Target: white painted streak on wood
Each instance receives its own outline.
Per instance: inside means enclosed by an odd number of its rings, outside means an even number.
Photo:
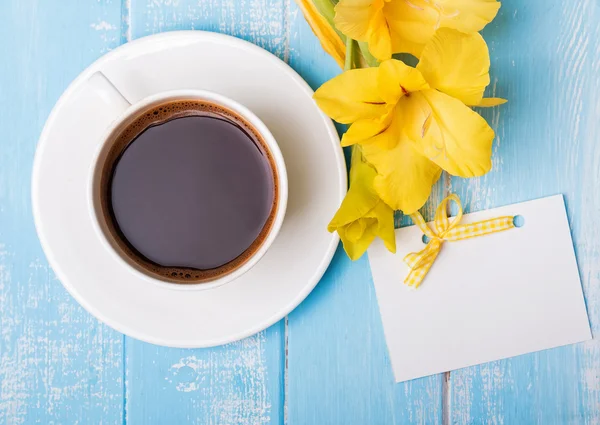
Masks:
[[[585,88],[588,95],[581,114],[587,117],[578,136],[585,141],[582,160],[580,188],[582,195],[578,210],[573,219],[581,219],[581,224],[578,228],[577,242],[578,261],[593,335],[595,339],[584,344],[580,349],[581,363],[580,375],[581,385],[580,393],[581,403],[585,410],[585,419],[587,424],[600,424],[600,255],[600,147],[598,143],[598,134],[600,130],[600,47],[597,42],[600,35],[597,25],[597,20],[599,16],[598,5],[588,2],[582,14],[592,13],[590,8],[595,8],[596,15],[592,22],[596,30],[587,36],[586,62],[582,68],[592,80]]]
[[[93,23],[89,26],[97,31],[105,31],[117,29],[117,27],[105,21],[98,21],[97,23]]]
[[[597,138],[600,120],[600,50],[596,42],[600,36],[597,21],[600,12],[594,0],[576,2],[560,2],[530,1],[522,14],[517,9],[526,7],[504,2],[503,9],[514,8],[509,19],[499,20],[504,26],[502,33],[525,35],[524,28],[530,28],[527,45],[521,39],[494,37],[509,46],[490,46],[492,53],[492,91],[505,87],[517,97],[486,115],[493,128],[497,129],[492,172],[483,178],[468,180],[453,179],[452,184],[473,211],[561,192],[566,196],[569,216],[591,323],[595,335],[600,328],[600,213],[600,151]],[[451,376],[452,394],[452,423],[461,424],[481,423],[600,424],[600,346],[597,339],[580,345],[552,350],[453,372]],[[503,55],[499,74],[494,74],[494,59],[497,52]]]
[[[35,372],[28,364],[16,364],[21,362],[22,353],[29,351],[28,344],[21,341],[16,341],[14,350],[20,354],[19,358],[8,350],[3,350],[0,354],[0,418],[5,418],[7,425],[23,423],[26,417],[29,394],[27,387],[27,375]],[[12,331],[16,317],[8,314],[12,309],[9,291],[11,280],[11,275],[6,263],[10,256],[7,252],[3,243],[0,247],[0,310],[2,314],[0,318],[0,335],[5,344],[12,340]]]
[[[441,424],[442,381],[440,375],[400,384],[394,384],[382,330],[380,317],[366,257],[351,263],[342,251],[338,250],[328,271],[312,293],[289,317],[289,364],[286,395],[288,424]],[[341,72],[337,64],[325,53],[293,1],[290,16],[290,63],[314,88]],[[441,198],[443,190],[443,178],[434,189],[435,196]],[[437,205],[435,201],[426,208],[430,211]]]
[[[45,262],[37,259],[28,266],[27,282],[16,282],[9,266],[19,262],[2,246],[0,250],[0,309],[2,313],[0,325],[3,349],[0,355],[0,417],[6,425],[29,423],[35,418],[71,418],[74,422],[83,414],[102,412],[98,417],[112,412],[111,406],[121,403],[120,380],[105,382],[113,377],[110,371],[120,367],[121,355],[121,338],[113,338],[113,331],[98,323],[73,302],[54,277]],[[65,409],[75,409],[80,414],[69,415]]]
[[[120,34],[120,29],[119,27],[104,20],[96,20],[90,24],[90,28],[96,31],[103,45],[101,49],[100,53],[105,53],[109,51],[114,47],[119,46]]]
[[[0,140],[0,303],[0,424],[38,423],[46,424],[73,423],[87,419],[91,423],[120,423],[122,399],[121,372],[122,336],[101,324],[81,308],[66,292],[57,280],[44,259],[32,223],[30,199],[31,164],[39,134],[52,106],[69,81],[101,54],[118,43],[118,4],[111,0],[87,2],[72,2],[59,8],[56,1],[23,0],[16,2],[0,2],[0,40],[0,56],[7,59],[0,64],[0,126],[3,136]]]
[[[256,335],[236,343],[228,344],[221,349],[213,351],[209,357],[192,355],[180,358],[170,366],[165,380],[167,384],[179,392],[198,392],[199,407],[216,423],[233,424],[233,423],[264,424],[269,423],[271,406],[266,387],[266,367],[264,362],[265,350],[265,332]]]
[[[577,346],[576,352],[579,358],[579,368],[573,379],[579,379],[578,395],[572,408],[575,412],[580,410],[577,421],[583,420],[587,424],[600,424],[600,342],[598,338],[600,330],[600,222],[600,149],[597,136],[600,129],[600,48],[597,43],[600,33],[597,23],[600,13],[597,2],[593,0],[574,2],[569,14],[565,13],[561,44],[557,53],[562,58],[560,78],[557,84],[564,93],[563,116],[559,122],[570,124],[568,134],[573,136],[560,141],[559,147],[569,153],[568,163],[573,176],[569,210],[580,270],[592,332],[595,339]]]
[[[131,0],[122,0],[121,17],[121,23],[122,27],[121,30],[121,44],[131,41],[132,37],[131,30]]]
[[[127,379],[129,391],[127,398],[127,417],[130,424],[146,424],[149,417],[158,422],[169,420],[174,423],[205,424],[232,424],[249,425],[270,423],[279,425],[283,390],[279,385],[279,376],[284,373],[282,364],[283,333],[272,329],[235,343],[204,350],[179,350],[157,347],[127,339]],[[242,38],[260,46],[285,59],[289,52],[288,0],[132,0],[130,8],[130,37],[137,38],[145,35],[171,30],[205,30],[219,32]],[[142,375],[147,382],[143,384],[138,381]],[[159,408],[164,404],[169,404],[166,409]]]

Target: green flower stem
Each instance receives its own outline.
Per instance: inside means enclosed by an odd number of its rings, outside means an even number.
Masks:
[[[346,42],[346,55],[345,60],[344,71],[346,71],[352,69],[354,64],[354,40],[349,37],[347,37]]]
[[[363,57],[365,63],[370,67],[377,67],[379,64],[378,60],[371,54],[369,50],[368,45],[366,42],[358,42],[358,45],[361,53]]]
[[[312,0],[316,8],[323,17],[327,20],[330,25],[336,32],[344,43],[346,42],[346,37],[339,31],[337,29],[334,23],[335,11],[335,6],[338,2],[338,0]]]
[[[335,7],[339,0],[312,0],[316,8],[319,12],[336,32],[342,41],[347,44],[348,41],[346,36],[337,29],[334,22],[335,12]],[[378,60],[370,53],[367,42],[357,42],[356,44],[353,67],[356,68],[369,66],[370,67],[375,67],[379,65]]]
[[[313,0],[313,3],[319,12],[329,23],[333,28],[333,19],[335,15],[334,4],[329,0]]]

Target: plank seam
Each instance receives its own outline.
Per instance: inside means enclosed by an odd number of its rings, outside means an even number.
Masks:
[[[283,60],[287,63],[289,63],[290,51],[291,26],[290,22],[292,17],[291,16],[291,9],[290,0],[284,0],[283,5],[284,10],[283,11],[284,38],[284,45]]]
[[[451,421],[451,394],[450,396],[451,389],[451,385],[450,381],[451,377],[451,372],[446,372],[443,374],[442,389],[442,425],[450,425]]]
[[[281,418],[281,423],[284,425],[288,425],[288,397],[289,385],[288,356],[288,339],[289,335],[288,333],[289,329],[288,324],[288,316],[285,316],[284,321],[284,346],[283,352],[284,360],[283,365],[284,369],[283,378],[283,401],[283,410]]]
[[[121,33],[120,44],[124,44],[132,40],[131,23],[131,0],[122,0],[121,5]]]
[[[128,393],[127,370],[127,364],[126,347],[127,337],[123,334],[122,347],[122,369],[123,367],[122,376],[122,382],[123,402],[122,421],[123,425],[127,425],[127,413]]]
[[[122,424],[127,425],[128,395],[128,389],[127,372],[128,368],[126,344],[127,346],[127,337],[123,334],[122,345],[122,391],[123,397]],[[131,0],[121,0],[121,33],[120,44],[124,44],[132,40],[131,33]]]
[[[442,384],[442,425],[450,425],[451,421],[451,372],[450,371],[443,373]],[[442,193],[442,199],[450,195],[452,191],[452,178],[448,173],[444,172],[444,183]]]
[[[289,358],[288,353],[289,345],[289,320],[287,314],[284,319],[283,362],[284,371],[283,372],[283,393],[281,421],[282,425],[288,425],[288,410],[289,388],[289,371],[288,366]],[[283,14],[284,36],[284,45],[283,58],[284,62],[289,63],[290,56],[291,30],[291,0],[283,0]]]

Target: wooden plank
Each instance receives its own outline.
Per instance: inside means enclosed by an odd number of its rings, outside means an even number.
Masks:
[[[84,68],[103,53],[119,44],[120,4],[109,1],[84,2],[73,0],[58,3],[33,0],[1,1],[0,62],[0,187],[0,424],[43,423],[120,423],[123,415],[122,336],[101,324],[86,312],[67,294],[50,269],[38,242],[33,224],[30,201],[30,180],[32,161],[39,134],[52,107],[69,82]]]
[[[169,423],[178,424],[283,424],[284,321],[282,321],[267,330],[237,343],[211,349],[180,350],[154,346],[129,339],[125,340],[127,378],[126,415],[127,423],[144,425]],[[288,44],[287,21],[287,2],[282,0],[213,0],[199,2],[195,0],[137,0],[131,4],[130,32],[133,38],[169,30],[196,29],[209,30],[228,34],[251,41],[283,58],[286,54]]]
[[[504,2],[498,19],[483,33],[491,48],[493,90],[496,95],[509,98],[509,104],[485,112],[485,116],[497,131],[494,153],[494,170],[486,177],[470,180],[452,179],[449,190],[460,194],[468,210],[474,211],[558,193],[565,193],[571,226],[593,332],[597,335],[600,325],[600,264],[598,239],[600,226],[597,215],[600,210],[599,190],[600,150],[597,137],[600,114],[600,50],[598,46],[600,9],[594,0],[571,2],[530,0],[526,2]],[[519,357],[453,372],[449,378],[450,397],[449,424],[596,424],[600,422],[600,344],[595,341]]]
[[[595,341],[470,368],[451,373],[444,397],[442,376],[394,385],[366,259],[351,264],[340,251],[317,290],[288,319],[287,419],[283,408],[284,322],[236,344],[209,350],[164,349],[128,339],[124,348],[121,335],[99,324],[68,296],[47,267],[33,230],[29,200],[29,176],[35,143],[51,107],[71,79],[88,63],[132,34],[136,37],[162,30],[200,28],[229,33],[254,42],[287,59],[315,87],[339,71],[322,50],[290,0],[218,1],[203,2],[160,0],[133,3],[133,26],[120,18],[120,4],[108,1],[63,3],[59,11],[45,3],[30,0],[0,5],[3,56],[11,59],[0,63],[0,119],[2,159],[0,170],[0,423],[72,423],[77,421],[113,423],[257,423],[403,423],[537,423],[598,423],[600,419],[600,348]],[[504,2],[502,13],[485,33],[491,48],[496,95],[510,97],[510,104],[485,113],[498,132],[493,173],[483,178],[467,181],[452,179],[437,187],[434,200],[449,191],[458,192],[472,211],[560,192],[565,193],[593,331],[597,333],[600,322],[598,225],[595,220],[600,204],[597,200],[600,154],[595,145],[600,106],[596,96],[600,88],[600,51],[597,45],[599,12],[594,0],[567,3],[532,0],[526,3]],[[123,415],[121,354],[127,352],[126,419]]]
[[[366,257],[352,264],[343,251],[339,249],[327,273],[308,299],[289,316],[288,345],[288,390],[286,398],[289,424],[442,424],[442,375],[430,377],[395,385],[385,342],[370,272]]]
[[[443,376],[439,375],[402,384],[395,384],[389,360],[369,266],[366,256],[352,263],[340,248],[324,277],[306,301],[290,314],[288,324],[287,421],[289,425],[323,424],[441,424]],[[315,88],[341,71],[334,61],[325,54],[295,5],[292,3],[290,27],[290,64]],[[433,199],[441,199],[443,183],[435,187]]]
[[[150,345],[128,338],[126,344],[127,391],[126,396],[126,423],[133,424],[282,424],[283,386],[283,321],[264,331],[241,341],[210,349],[174,349]]]

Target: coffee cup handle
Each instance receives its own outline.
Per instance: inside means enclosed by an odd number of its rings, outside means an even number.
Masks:
[[[131,106],[131,103],[102,72],[98,71],[93,74],[88,80],[88,84],[94,91],[105,105],[110,108],[118,114],[123,112]]]

